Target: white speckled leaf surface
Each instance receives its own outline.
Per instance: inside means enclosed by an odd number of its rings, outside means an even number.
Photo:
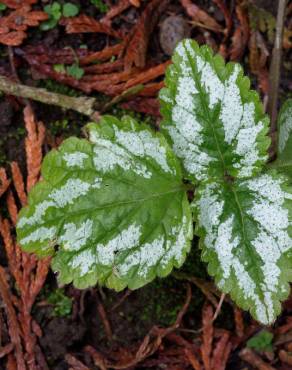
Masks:
[[[120,290],[127,286],[132,289],[142,286],[157,276],[166,276],[174,266],[178,267],[182,264],[189,249],[192,236],[192,220],[190,208],[182,181],[180,164],[162,136],[152,131],[146,126],[140,125],[131,118],[125,118],[121,121],[106,115],[99,124],[88,124],[89,141],[73,138],[66,140],[60,147],[47,155],[43,163],[42,172],[43,180],[30,193],[28,206],[21,211],[17,227],[18,241],[24,250],[35,252],[39,255],[53,255],[52,268],[57,272],[60,282],[65,283],[73,282],[76,287],[83,288],[94,285],[98,282],[108,287]]]
[[[292,177],[292,99],[288,99],[283,105],[279,113],[278,118],[278,141],[277,160],[271,164],[272,167],[277,168],[277,170],[282,172],[288,175],[291,181]]]
[[[193,181],[201,181],[209,178],[227,175],[240,178],[245,178],[253,175],[259,171],[267,158],[267,151],[270,141],[267,136],[268,118],[263,114],[263,110],[258,94],[250,89],[250,83],[248,78],[243,76],[242,68],[239,64],[229,63],[225,65],[222,57],[214,54],[208,46],[199,47],[195,41],[186,39],[177,46],[173,59],[173,64],[168,68],[165,81],[166,87],[160,92],[161,110],[164,119],[161,125],[163,131],[172,143],[174,151],[181,160],[184,167],[186,176]]]
[[[244,309],[249,310],[254,317],[263,324],[270,324],[274,321],[281,310],[280,301],[288,297],[290,288],[288,283],[292,280],[292,258],[291,241],[292,231],[291,227],[292,213],[292,189],[285,184],[286,179],[274,172],[270,172],[247,180],[238,180],[233,183],[207,181],[199,187],[197,198],[193,204],[197,222],[195,233],[201,236],[202,259],[209,264],[208,271],[214,277],[219,288],[225,293],[229,293],[236,303]]]

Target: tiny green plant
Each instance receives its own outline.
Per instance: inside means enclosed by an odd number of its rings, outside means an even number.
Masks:
[[[80,79],[83,77],[84,73],[84,69],[79,66],[79,64],[78,60],[72,64],[68,66],[66,66],[63,64],[55,64],[53,67],[56,72],[69,75],[70,76],[79,80]]]
[[[265,330],[262,330],[262,331],[247,341],[247,347],[252,348],[258,351],[272,352],[273,350],[273,334]]]
[[[64,289],[60,288],[56,289],[55,289],[51,292],[50,293],[47,298],[47,302],[51,305],[52,305],[52,316],[62,317],[69,316],[72,310],[72,298],[68,297],[65,293]]]
[[[0,2],[0,12],[5,10],[7,7],[6,5]]]
[[[62,16],[67,17],[72,17],[76,16],[79,12],[79,8],[75,4],[68,2],[63,5],[56,1],[51,4],[49,4],[44,7],[44,11],[48,14],[49,18],[49,19],[41,23],[40,28],[41,30],[46,31],[55,28],[57,25]]]
[[[102,1],[104,0],[90,0],[91,4],[95,6],[101,13],[106,13],[108,10],[108,6]]]
[[[179,268],[183,263],[190,248],[194,234],[199,235],[202,260],[208,264],[208,271],[222,291],[229,294],[236,303],[263,324],[272,324],[281,310],[281,302],[289,295],[289,283],[292,279],[292,243],[291,239],[292,191],[283,163],[290,160],[289,148],[292,126],[289,101],[283,108],[279,116],[279,157],[275,165],[267,165],[270,142],[268,135],[269,119],[264,113],[258,94],[250,89],[250,83],[238,63],[225,64],[222,57],[214,54],[208,46],[199,47],[193,40],[184,40],[177,47],[173,57],[173,63],[167,70],[164,89],[160,92],[161,112],[163,116],[160,132],[155,132],[148,126],[126,116],[120,120],[112,116],[103,116],[99,123],[90,123],[85,128],[88,139],[68,138],[58,149],[51,152],[45,157],[42,168],[42,179],[30,193],[28,204],[20,213],[17,228],[18,241],[24,250],[42,256],[53,255],[52,266],[62,284],[72,283],[78,288],[86,288],[97,283],[119,291],[125,288],[136,289],[159,277],[166,277],[174,267]],[[194,199],[189,202],[188,191],[191,187],[194,191]]]

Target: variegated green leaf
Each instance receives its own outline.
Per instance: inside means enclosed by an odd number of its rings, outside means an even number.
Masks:
[[[244,76],[240,64],[229,63],[225,65],[222,57],[214,54],[208,46],[199,47],[195,41],[185,40],[177,46],[173,59],[173,64],[168,69],[165,82],[167,86],[160,92],[161,110],[164,119],[161,125],[163,131],[169,138],[177,155],[182,161],[187,177],[194,181],[199,181],[214,177],[231,176],[241,178],[245,178],[258,173],[267,158],[267,151],[270,141],[267,136],[268,118],[264,115],[258,94],[250,89],[250,80]]]
[[[288,99],[283,105],[280,111],[278,118],[278,134],[277,157],[277,161],[273,162],[271,166],[284,173],[288,175],[292,180],[292,99]]]
[[[202,259],[208,263],[208,271],[214,277],[219,288],[225,293],[229,293],[234,301],[244,309],[249,310],[254,317],[263,324],[271,324],[281,311],[280,301],[286,298],[289,293],[289,284],[292,280],[292,232],[291,228],[292,206],[292,189],[285,184],[286,179],[276,173],[272,172],[249,179],[238,180],[234,183],[208,181],[200,185],[196,199],[193,204],[197,220],[196,233],[201,236],[200,243],[202,250]]]
[[[163,137],[159,134],[152,131],[145,125],[140,125],[131,118],[125,118],[121,121],[107,115],[98,124],[91,124],[87,127],[90,141],[73,138],[66,140],[60,147],[47,155],[42,166],[43,181],[36,185],[30,194],[28,205],[21,211],[17,227],[18,240],[24,250],[35,252],[39,255],[53,255],[52,267],[59,275],[60,282],[65,283],[73,282],[76,287],[83,288],[99,283],[118,290],[128,286],[132,289],[142,286],[157,276],[166,276],[174,266],[178,267],[182,264],[189,249],[192,236],[192,218],[184,187],[179,163]]]

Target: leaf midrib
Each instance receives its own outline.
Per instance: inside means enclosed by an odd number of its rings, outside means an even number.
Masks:
[[[193,73],[193,77],[196,83],[196,86],[199,92],[200,100],[204,110],[205,114],[207,117],[206,121],[209,127],[211,127],[212,132],[216,143],[216,146],[222,162],[223,168],[224,173],[222,174],[222,178],[227,171],[227,167],[225,163],[223,155],[220,148],[219,143],[216,132],[211,122],[211,119],[209,115],[209,108],[207,108],[206,104],[205,99],[202,99],[202,90],[200,82],[198,79],[198,73],[194,68],[192,61],[192,60],[188,51],[185,47],[186,54],[189,60],[189,63],[191,67]],[[221,108],[221,101],[220,104],[220,110]]]
[[[182,185],[181,186],[169,191],[161,193],[158,193],[145,198],[128,201],[113,203],[108,204],[100,207],[96,207],[88,209],[86,209],[82,211],[70,212],[66,212],[66,214],[72,216],[81,215],[89,213],[92,213],[99,210],[102,210],[113,207],[112,208],[124,205],[139,203],[149,201],[149,200],[157,198],[162,197],[169,194],[174,193],[184,192],[185,190],[182,183]],[[54,220],[58,220],[65,217],[63,215],[59,217],[54,217]],[[47,221],[44,222],[38,225],[38,227],[47,223]],[[59,209],[61,208],[56,208]]]
[[[253,260],[253,253],[254,255],[253,249],[248,241],[246,237],[245,216],[238,198],[238,195],[235,187],[234,184],[231,184],[230,188],[232,192],[234,195],[235,202],[237,207],[239,211],[242,228],[242,232],[241,233],[243,236],[243,240],[249,255],[250,259]],[[255,268],[256,275],[257,281],[261,281],[261,277],[260,277],[258,272],[258,268]],[[260,290],[262,297],[264,297],[264,293],[260,285],[261,284],[256,284],[257,288]],[[265,306],[267,318],[269,315],[269,313],[265,304],[265,300],[262,300],[264,306]]]

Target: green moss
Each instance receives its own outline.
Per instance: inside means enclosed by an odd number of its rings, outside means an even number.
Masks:
[[[44,88],[48,90],[49,91],[65,95],[73,97],[77,97],[82,95],[82,93],[77,90],[60,83],[55,81],[51,79],[46,79],[44,80],[40,80],[38,87]]]

